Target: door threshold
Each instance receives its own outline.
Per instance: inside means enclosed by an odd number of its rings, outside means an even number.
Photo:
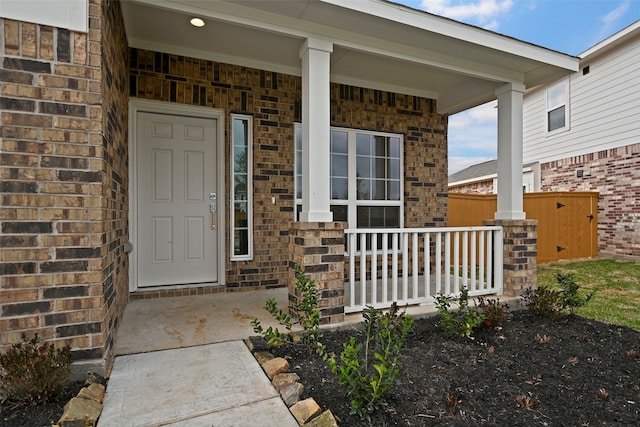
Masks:
[[[150,299],[172,297],[199,295],[206,295],[226,292],[226,286],[216,283],[202,283],[200,284],[178,285],[161,286],[138,288],[136,291],[130,292],[129,296],[130,300]]]

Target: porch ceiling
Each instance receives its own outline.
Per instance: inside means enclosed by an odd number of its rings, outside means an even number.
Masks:
[[[253,67],[301,76],[300,48],[307,37],[329,40],[335,44],[331,58],[331,79],[335,82],[437,99],[440,113],[454,113],[495,99],[495,90],[506,83],[524,83],[528,88],[578,70],[578,59],[451,20],[381,0],[364,1],[347,0],[124,0],[122,6],[129,46]],[[202,17],[208,25],[200,29],[190,26],[189,19],[194,16]]]

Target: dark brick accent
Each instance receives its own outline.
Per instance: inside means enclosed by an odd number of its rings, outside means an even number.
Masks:
[[[344,262],[345,260],[345,256],[343,255],[324,255],[320,258],[323,263],[327,263]]]
[[[101,329],[100,323],[96,322],[92,323],[86,323],[74,325],[62,326],[56,328],[56,335],[61,338],[73,336],[78,336],[99,333]]]
[[[70,62],[71,53],[70,50],[70,31],[63,29],[58,29],[57,48],[57,56],[59,61],[64,62]]]
[[[101,172],[92,172],[72,171],[64,170],[62,171],[58,171],[57,175],[59,180],[63,181],[82,182],[101,182],[102,176]]]
[[[88,265],[88,261],[55,261],[53,262],[46,262],[41,264],[40,269],[41,273],[58,272],[87,271]]]
[[[102,348],[93,348],[95,349],[72,350],[72,358],[74,362],[84,360],[92,360],[101,359],[103,356],[102,352]]]
[[[15,83],[19,84],[28,85],[32,84],[33,80],[33,75],[30,73],[19,71],[15,71],[2,69],[0,72],[0,81],[10,83]]]
[[[82,117],[85,117],[87,114],[87,107],[83,105],[79,105],[58,103],[52,103],[42,102],[39,104],[41,113],[59,115]]]
[[[45,289],[43,294],[44,298],[49,299],[70,298],[77,297],[88,296],[88,288],[85,286],[62,286],[58,287],[49,288]]]
[[[98,247],[94,248],[56,248],[56,259],[71,259],[94,258],[99,258],[101,255],[101,249]]]
[[[5,234],[45,234],[52,233],[52,222],[2,222],[2,232]]]
[[[18,275],[31,274],[35,273],[36,269],[35,263],[31,262],[27,262],[23,263],[0,263],[0,276],[9,275]]]
[[[14,110],[31,112],[35,112],[35,101],[31,100],[17,99],[12,98],[0,97],[0,109],[7,110]]]
[[[4,304],[2,307],[2,315],[7,317],[12,316],[17,316],[21,315],[30,314],[45,313],[51,311],[51,306],[50,302],[46,301],[38,301],[34,302],[23,303],[9,304]]]
[[[322,254],[327,254],[329,250],[329,248],[327,247],[321,246],[319,247],[304,247],[303,252],[305,255]]]
[[[7,193],[36,193],[38,187],[37,183],[31,182],[24,182],[8,181],[4,181],[0,187],[0,191]]]
[[[5,57],[3,61],[3,67],[7,69],[25,71],[39,73],[51,73],[51,65],[50,63],[26,59],[15,58]]]
[[[320,264],[318,265],[313,265],[307,266],[305,267],[305,271],[306,273],[310,273],[327,272],[328,270],[329,265],[327,264]]]

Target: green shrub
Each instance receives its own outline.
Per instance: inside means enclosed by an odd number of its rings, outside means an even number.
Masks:
[[[485,319],[484,315],[476,311],[469,308],[468,293],[468,289],[462,285],[458,301],[458,310],[453,312],[449,311],[452,302],[456,298],[442,294],[436,295],[436,306],[441,317],[441,324],[447,334],[451,336],[461,336],[473,339],[473,333],[474,329],[482,325]]]
[[[561,302],[563,309],[569,309],[570,313],[573,314],[575,309],[586,305],[593,297],[596,291],[592,291],[584,295],[579,295],[579,290],[580,286],[575,282],[574,275],[572,274],[557,273],[556,277],[558,284],[562,287]]]
[[[536,289],[527,288],[522,297],[526,305],[530,312],[537,316],[549,319],[556,319],[561,316],[563,308],[561,300],[562,292],[556,289],[551,289],[545,286],[540,286]]]
[[[320,323],[320,317],[318,309],[320,298],[320,292],[316,287],[315,281],[307,277],[300,266],[296,264],[294,268],[296,279],[295,289],[300,298],[296,296],[289,306],[289,311],[297,314],[297,321],[293,320],[290,314],[278,308],[275,298],[268,299],[264,308],[277,320],[280,325],[284,326],[288,333],[281,333],[278,328],[268,327],[265,331],[257,317],[250,322],[255,332],[265,337],[270,346],[278,346],[290,343],[303,345],[312,350],[313,348],[322,349],[323,345],[319,342],[322,336],[319,329]],[[299,342],[292,339],[291,331],[296,324],[303,328]]]
[[[491,299],[480,296],[477,300],[477,306],[484,317],[483,327],[489,329],[497,328],[503,326],[507,319],[507,314],[509,307],[506,303],[500,303],[499,298]]]
[[[344,349],[340,356],[340,365],[336,360],[334,355],[324,355],[332,371],[338,375],[340,385],[345,389],[350,400],[352,412],[364,418],[370,419],[370,414],[380,406],[386,393],[395,385],[395,379],[399,371],[399,363],[403,347],[412,327],[414,322],[411,316],[399,311],[397,306],[394,302],[389,312],[383,313],[368,305],[363,312],[365,331],[364,342],[358,344],[355,337],[351,337],[349,341],[343,345]]]
[[[536,289],[529,288],[525,290],[523,298],[528,309],[534,314],[541,317],[551,319],[556,319],[560,317],[567,308],[572,315],[576,308],[586,305],[594,296],[595,290],[585,295],[579,293],[579,286],[575,281],[572,274],[558,273],[556,277],[557,282],[561,289],[552,289],[545,286],[541,286]]]
[[[37,334],[29,341],[23,333],[21,343],[14,344],[6,353],[0,355],[0,390],[9,399],[20,401],[30,401],[34,402],[45,401],[57,395],[62,389],[69,376],[72,359],[70,347],[66,346],[60,349],[55,349],[53,344],[40,344]]]

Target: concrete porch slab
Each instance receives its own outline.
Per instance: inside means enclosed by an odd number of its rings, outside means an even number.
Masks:
[[[268,290],[237,292],[138,300],[130,301],[125,310],[121,326],[118,331],[113,352],[115,356],[160,350],[201,345],[227,341],[244,339],[255,334],[250,323],[252,319],[257,318],[261,321],[265,329],[270,326],[279,327],[277,323],[263,307],[268,298],[275,298],[279,307],[285,309],[288,305],[288,291],[286,287]]]
[[[231,341],[206,345],[122,356],[116,357],[109,381],[102,413],[97,427],[124,426],[203,426],[222,425],[226,426],[261,425],[297,426],[296,422],[260,367],[243,342]]]

